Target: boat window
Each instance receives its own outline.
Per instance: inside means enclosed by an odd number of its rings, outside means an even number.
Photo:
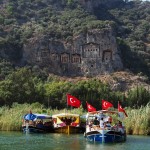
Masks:
[[[70,125],[71,123],[76,121],[78,119],[75,117],[63,117],[59,119],[67,125]]]

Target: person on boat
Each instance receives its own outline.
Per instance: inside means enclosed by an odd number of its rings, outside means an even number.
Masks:
[[[120,131],[123,135],[124,131],[123,126],[121,121],[118,120],[118,124],[117,125],[119,133]]]
[[[89,123],[89,130],[90,132],[93,126],[93,121],[92,119]]]
[[[99,125],[99,122],[96,116],[93,122],[93,125]]]
[[[46,121],[44,122],[44,126],[52,126],[53,123],[52,120],[48,120],[50,121]]]
[[[106,118],[106,122],[112,123],[112,118],[113,117],[109,116]]]
[[[62,122],[66,123],[66,118],[64,117],[60,120],[62,120]]]
[[[101,118],[100,123],[100,128],[104,128],[104,122],[103,118]]]
[[[90,120],[89,125],[91,128],[93,125],[93,120]]]
[[[71,118],[72,122],[75,122],[77,120],[75,119],[77,118],[73,117]]]
[[[106,125],[106,127],[109,131],[111,128],[111,123],[108,121],[107,121],[105,127]]]
[[[104,115],[102,111],[101,113],[100,111],[99,116],[100,121],[102,117],[104,121],[104,117],[105,119],[106,117],[105,113]]]
[[[97,117],[95,117],[95,119],[93,121],[93,127],[96,131],[99,127],[99,122]]]
[[[31,120],[29,120],[29,124],[30,126],[34,126],[35,124],[35,122]]]
[[[71,123],[71,119],[72,118],[68,117],[66,123],[66,125],[70,125]]]
[[[122,127],[122,122],[118,120],[118,127]]]
[[[43,120],[41,120],[37,122],[36,127],[40,128],[43,127]]]
[[[23,122],[22,126],[30,125],[29,124],[29,120],[23,120]]]

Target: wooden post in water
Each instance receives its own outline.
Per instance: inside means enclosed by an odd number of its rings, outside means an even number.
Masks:
[[[68,136],[70,133],[70,129],[68,124]]]

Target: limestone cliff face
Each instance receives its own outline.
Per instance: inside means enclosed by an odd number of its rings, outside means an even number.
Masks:
[[[99,29],[91,30],[87,31],[87,33],[82,33],[77,36],[73,37],[72,41],[71,42],[51,40],[50,41],[49,37],[44,36],[39,38],[39,39],[30,40],[29,44],[24,45],[24,51],[23,60],[28,62],[32,64],[36,64],[44,66],[47,66],[50,70],[51,73],[54,73],[59,75],[78,76],[83,76],[88,75],[93,76],[101,74],[114,72],[114,71],[122,69],[123,67],[119,54],[117,47],[115,36],[113,34],[112,30],[108,28],[109,29],[97,30]]]

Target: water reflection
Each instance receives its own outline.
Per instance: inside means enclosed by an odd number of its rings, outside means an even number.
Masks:
[[[14,150],[62,150],[149,150],[150,144],[150,137],[148,136],[129,136],[127,137],[127,141],[123,143],[111,144],[101,144],[94,142],[96,143],[86,141],[82,134],[71,135],[59,134],[24,134],[20,132],[0,132],[0,150],[9,150],[7,149]]]

